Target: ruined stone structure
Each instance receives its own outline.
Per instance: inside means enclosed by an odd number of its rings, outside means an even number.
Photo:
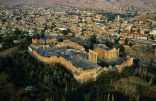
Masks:
[[[93,51],[94,50],[89,50],[88,57],[89,61],[93,63],[97,64],[97,56],[98,56],[97,52]]]
[[[89,81],[87,80],[91,80],[95,81],[97,78],[102,72],[102,68],[100,67],[101,66],[97,67],[91,69],[83,70],[75,66],[69,61],[68,61],[62,57],[53,56],[51,57],[45,57],[41,55],[34,50],[30,47],[28,47],[28,50],[30,54],[40,61],[48,64],[53,64],[58,63],[63,65],[67,70],[73,74],[73,76],[78,82],[83,83]]]
[[[75,79],[76,80],[81,83],[88,82],[86,81],[91,80],[95,81],[102,73],[105,73],[110,71],[114,68],[103,67],[105,68],[103,68],[97,65],[97,59],[99,57],[104,58],[109,60],[113,59],[117,59],[119,56],[119,50],[115,49],[115,48],[109,51],[105,50],[101,48],[97,48],[96,51],[90,50],[89,49],[88,56],[88,60],[96,65],[92,65],[94,66],[93,68],[83,69],[83,67],[80,68],[73,64],[72,61],[66,60],[66,58],[62,56],[52,55],[47,57],[40,54],[37,51],[38,48],[47,49],[51,48],[48,46],[50,45],[41,45],[37,43],[36,44],[37,40],[34,40],[34,43],[28,47],[28,50],[30,54],[38,60],[45,63],[49,64],[53,64],[57,63],[63,65],[65,69],[66,69],[72,74]],[[67,47],[69,46],[82,51],[83,54],[85,52],[83,46],[81,46],[78,44],[74,42],[68,41],[64,41],[66,42],[60,42],[56,44],[56,47]],[[125,60],[121,65],[117,65],[114,67],[118,68],[114,70],[116,70],[120,73],[127,67],[133,65],[133,58],[128,58],[126,62]],[[87,53],[86,51],[85,55]]]
[[[56,47],[65,47],[69,46],[75,48],[76,49],[80,49],[78,50],[84,51],[86,49],[84,47],[74,42],[67,40],[66,41],[57,43]]]
[[[113,48],[115,49],[109,50],[108,51],[101,48],[96,48],[96,52],[98,53],[98,57],[103,58],[109,60],[113,59],[117,59],[119,56],[119,49]]]
[[[118,72],[120,73],[127,67],[129,67],[133,65],[133,58],[128,58],[126,62],[125,60],[122,64],[114,66],[117,67]]]

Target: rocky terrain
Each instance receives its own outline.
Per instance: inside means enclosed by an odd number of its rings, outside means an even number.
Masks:
[[[136,9],[142,10],[146,10],[150,8],[156,8],[156,4],[155,0],[25,0],[27,1],[23,0],[0,0],[0,4],[12,5],[25,4],[41,4],[54,5],[58,4],[59,5],[65,5],[72,6],[70,5],[83,8],[97,8],[113,10],[126,10],[130,11]]]

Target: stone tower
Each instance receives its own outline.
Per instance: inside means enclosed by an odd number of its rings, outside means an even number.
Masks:
[[[97,64],[97,56],[98,56],[97,52],[93,51],[94,50],[89,50],[89,52],[88,57],[90,62]]]

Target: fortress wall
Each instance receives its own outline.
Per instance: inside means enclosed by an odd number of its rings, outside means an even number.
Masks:
[[[93,51],[94,50],[89,50],[88,57],[89,61],[93,63],[97,64],[97,56],[98,56],[97,52]]]
[[[29,53],[30,53],[39,60],[45,63],[51,64],[56,63],[62,64],[68,71],[72,73],[74,77],[78,82],[82,83],[86,82],[90,80],[94,80],[95,81],[100,74],[101,76],[101,73],[105,70],[98,67],[94,67],[96,68],[84,70],[80,69],[72,64],[70,61],[68,61],[62,57],[60,57],[58,58],[57,56],[47,57],[42,56],[30,47],[28,47],[28,49]],[[127,61],[124,62],[120,65],[116,65],[117,69],[119,73],[123,71],[125,68],[133,65],[133,58],[128,58]],[[108,71],[110,70],[106,70],[104,71]]]
[[[65,59],[61,57],[58,58],[57,56],[50,57],[46,57],[42,56],[39,54],[34,50],[32,50],[29,46],[29,52],[33,54],[37,59],[41,61],[49,64],[54,63],[58,63],[62,64],[65,68],[73,74],[76,80],[80,82],[84,82],[89,80],[91,78],[94,80],[96,80],[97,75],[97,71],[98,71],[97,67],[96,67],[92,69],[85,70],[77,69],[79,68],[75,66],[69,61],[68,61]]]
[[[84,47],[74,42],[69,41],[67,42],[60,42],[55,46],[58,47],[65,47],[70,46],[76,49],[80,49],[82,51],[86,50],[84,48]]]
[[[101,48],[96,48],[96,52],[97,52],[99,57],[102,58],[106,57],[106,52]]]
[[[133,65],[133,58],[128,58],[127,61],[124,62],[120,65],[116,65],[118,72],[120,73],[127,67],[129,67]]]
[[[59,62],[57,62],[63,65],[64,65],[65,68],[73,73],[80,73],[80,69],[79,71],[78,68],[73,65],[70,61],[68,61],[65,59],[61,57],[59,58]]]
[[[109,51],[105,50],[101,48],[97,48],[96,51],[97,52],[99,57],[104,58],[109,60],[112,59],[117,59],[119,56],[119,50],[115,49],[115,48]]]
[[[44,58],[44,62],[49,64],[52,63],[58,63],[59,59],[58,60],[57,56],[54,56],[49,58],[47,57],[42,57]]]
[[[78,72],[80,71],[76,68],[78,67],[73,66],[71,62],[66,60],[63,58],[62,57],[58,58],[57,56],[47,57],[42,56],[35,51],[32,51],[32,53],[35,57],[41,61],[46,63],[49,64],[59,63],[65,66],[66,69],[73,73]]]
[[[86,81],[91,80],[96,81],[97,75],[96,71],[92,72],[90,72],[86,73],[85,71],[83,72],[79,75],[74,77],[78,80],[78,81],[83,83],[84,82],[88,82]]]
[[[97,80],[97,76],[98,77],[101,75],[102,71],[102,69],[98,68],[92,68],[94,69],[90,69],[82,71],[80,75],[75,77],[78,81],[82,83],[86,82],[90,80],[96,81]]]

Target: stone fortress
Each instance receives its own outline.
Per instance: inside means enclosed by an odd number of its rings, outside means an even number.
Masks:
[[[98,62],[98,58],[102,57],[109,60],[113,59],[117,59],[119,56],[119,50],[115,49],[108,51],[101,48],[97,48],[94,52],[94,50],[89,50],[89,52],[86,52],[84,47],[76,43],[69,40],[65,40],[62,42],[54,42],[46,45],[42,44],[43,40],[42,41],[40,40],[34,39],[33,38],[32,43],[28,48],[29,53],[38,60],[45,63],[50,64],[55,64],[57,63],[63,65],[73,76],[78,82],[82,83],[86,82],[90,80],[96,81],[97,77],[101,75],[103,73],[108,72],[112,70],[117,70],[118,72],[122,72],[122,71],[125,67],[129,67],[133,65],[133,58],[128,58],[122,63],[113,67],[109,66],[109,68],[107,67],[102,67],[97,64]]]

